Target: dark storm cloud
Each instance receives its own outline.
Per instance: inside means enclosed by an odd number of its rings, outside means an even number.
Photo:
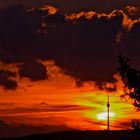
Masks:
[[[0,36],[1,40],[0,41],[0,59],[6,63],[23,63],[19,70],[20,77],[27,77],[33,80],[42,80],[47,78],[47,72],[42,64],[36,60],[46,60],[51,59],[55,61],[57,65],[61,67],[68,74],[74,77],[79,81],[91,80],[99,82],[112,81],[112,76],[115,71],[117,67],[117,60],[118,50],[122,52],[123,47],[118,49],[118,41],[122,44],[123,40],[129,40],[130,44],[126,43],[130,48],[133,43],[139,43],[139,19],[131,19],[130,16],[134,12],[134,8],[128,7],[124,10],[115,10],[109,14],[100,13],[89,11],[91,12],[81,12],[73,14],[67,15],[62,14],[61,12],[50,6],[44,6],[41,8],[36,8],[26,11],[23,7],[19,6],[15,6],[4,9],[0,11],[0,20],[1,18],[0,27],[1,32]],[[126,49],[127,53],[129,50]],[[116,42],[116,37],[118,38]],[[139,48],[136,51],[138,52]],[[134,50],[135,53],[135,47]]]
[[[41,17],[37,16],[29,15],[26,11],[22,6],[17,5],[15,6],[4,9],[0,11],[0,20],[1,18],[0,27],[0,36],[1,40],[0,41],[1,45],[0,50],[0,59],[5,62],[7,63],[20,62],[24,64],[20,66],[19,73],[21,77],[27,77],[31,79],[32,80],[43,80],[47,78],[47,74],[45,66],[40,63],[36,61],[39,46],[41,46],[41,42],[40,39],[37,34],[38,27],[40,26],[41,22]],[[14,85],[14,81],[13,80],[9,80],[7,81]],[[7,78],[8,80],[8,75]]]
[[[139,0],[119,0],[121,1],[113,0],[81,0],[0,0],[0,7],[5,7],[11,5],[18,4],[22,4],[28,7],[39,6],[46,4],[49,4],[47,3],[54,5],[58,7],[64,12],[74,12],[84,10],[93,10],[93,9],[97,11],[103,12],[108,11],[106,12],[111,11],[118,8],[122,8],[126,6],[127,5],[131,5],[140,7],[140,3]]]
[[[43,64],[40,63],[35,61],[30,61],[30,60],[26,62],[20,66],[19,73],[21,77],[27,77],[31,79],[32,81],[43,80],[47,79],[47,75],[46,68]]]
[[[106,0],[108,1],[104,0],[70,0],[72,1],[66,0],[55,0],[51,3],[54,3],[59,7],[65,12],[77,12],[82,10],[86,11],[93,10],[100,12],[110,12],[115,9],[121,9],[128,5],[136,6],[140,7],[140,3],[139,0],[119,0],[121,1],[113,0]]]
[[[6,70],[2,70],[1,68],[0,73],[0,85],[4,86],[5,88],[11,90],[9,89],[13,90],[11,89],[16,89],[18,85],[17,86],[17,82],[13,79],[11,79],[16,77],[16,73]]]
[[[34,58],[35,57],[30,55],[33,53],[33,49],[38,47],[40,42],[39,43],[39,38],[37,38],[36,31],[40,25],[41,21],[41,17],[37,16],[30,16],[22,6],[17,5],[12,7],[11,7],[1,10],[0,11],[0,20],[1,18],[0,27],[1,49],[3,51],[0,51],[0,58],[5,61],[8,62],[16,62],[30,59],[32,57],[33,60]]]
[[[117,18],[112,19],[112,22],[110,19],[110,21],[105,18],[106,19],[99,19],[95,17],[93,18],[95,19],[87,20],[83,19],[85,18],[80,18],[74,25],[72,22],[66,23],[62,23],[64,24],[58,23],[58,24],[55,30],[52,31],[50,35],[50,39],[48,39],[48,51],[51,56],[52,59],[56,60],[56,63],[65,69],[66,73],[71,74],[71,75],[84,80],[108,80],[110,79],[109,74],[113,73],[112,69],[116,69],[114,64],[112,65],[113,60],[115,63],[115,37],[117,33],[117,31],[121,28],[121,24]],[[55,42],[52,41],[54,38]]]
[[[139,59],[140,61],[140,54],[139,56],[140,52],[139,54],[140,50],[140,22],[137,23],[136,22],[132,28],[129,33],[125,34],[122,38],[121,45],[123,52],[123,54],[129,58],[130,60],[130,64],[137,69],[139,69],[140,71]]]

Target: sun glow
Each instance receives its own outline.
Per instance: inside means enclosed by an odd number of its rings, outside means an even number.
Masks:
[[[102,112],[98,114],[97,115],[97,119],[100,120],[107,120],[107,112]],[[112,118],[116,115],[115,114],[114,112],[110,112],[109,115],[110,118]]]

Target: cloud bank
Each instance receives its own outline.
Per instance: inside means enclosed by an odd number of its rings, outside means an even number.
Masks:
[[[129,56],[139,69],[140,67],[136,62],[139,58],[139,50],[140,18],[134,18],[133,16],[138,10],[137,8],[129,6],[123,9],[119,10],[114,10],[108,14],[104,13],[100,13],[92,11],[86,12],[82,12],[70,14],[63,14],[59,9],[52,6],[47,5],[39,8],[35,8],[27,10],[21,6],[17,5],[0,10],[0,20],[1,18],[0,28],[1,32],[0,37],[1,38],[0,43],[0,59],[3,63],[8,64],[16,64],[18,69],[17,73],[18,77],[22,78],[26,77],[34,81],[40,80],[44,80],[48,78],[47,70],[43,64],[38,61],[54,60],[57,65],[62,68],[65,73],[73,77],[78,81],[95,81],[98,83],[109,81],[113,81],[112,75],[116,72],[117,64],[117,55],[121,52]],[[14,73],[9,71],[4,71],[1,67],[1,73],[0,75],[1,79],[4,78],[0,83],[3,86],[9,89],[15,89],[17,86],[16,79]],[[14,76],[15,80],[9,78]],[[7,78],[5,75],[7,72],[11,74],[7,74]]]

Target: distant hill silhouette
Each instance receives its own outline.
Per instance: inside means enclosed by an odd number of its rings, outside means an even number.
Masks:
[[[105,131],[64,131],[52,133],[46,134],[38,134],[27,136],[16,138],[7,138],[3,139],[5,138],[0,139],[1,140],[98,140],[96,139],[101,140],[140,140],[140,133],[135,133],[134,131],[130,130],[120,130],[118,131],[109,131],[111,132]]]

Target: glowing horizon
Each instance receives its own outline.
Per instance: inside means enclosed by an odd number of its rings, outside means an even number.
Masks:
[[[53,63],[47,62],[45,62],[47,67],[49,63],[49,69],[48,71],[50,76],[49,80],[40,81],[36,82],[32,82],[26,78],[19,80],[19,87],[22,87],[14,91],[7,91],[6,96],[5,95],[5,91],[1,87],[0,92],[1,92],[0,97],[1,118],[8,123],[25,124],[30,125],[30,124],[39,126],[42,125],[54,125],[58,126],[64,125],[70,128],[82,130],[102,130],[106,129],[106,122],[106,118],[104,112],[106,112],[106,108],[107,96],[108,92],[106,90],[102,90],[97,86],[96,86],[94,82],[86,82],[80,87],[75,87],[75,80],[71,77],[63,73],[60,68],[56,67]],[[119,97],[124,93],[123,88],[124,86],[119,76],[115,74],[114,78],[118,81],[115,83],[116,87],[116,91],[110,94],[110,105],[111,103],[110,112],[112,112],[109,117],[111,117],[110,122],[110,127],[112,130],[117,129],[115,130],[122,129],[131,129],[131,119],[139,119],[140,115],[135,109],[130,101],[126,98]],[[29,84],[33,86],[28,87]],[[135,114],[133,116],[130,114]]]

